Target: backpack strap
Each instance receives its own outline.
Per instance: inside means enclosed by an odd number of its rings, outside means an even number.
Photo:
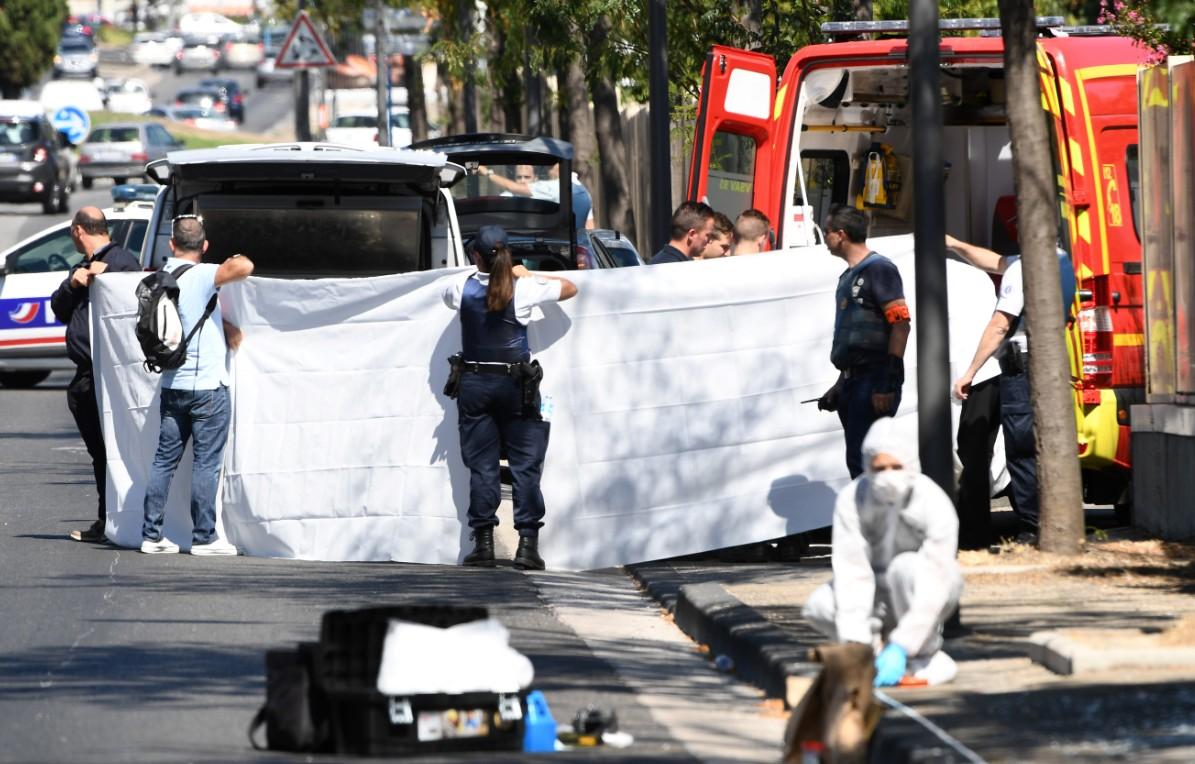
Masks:
[[[213,313],[218,301],[218,287],[217,293],[213,294],[208,303],[200,319],[193,327],[184,340],[184,344],[188,345],[193,337]],[[180,278],[183,273],[194,267],[194,262],[180,267],[171,272],[176,281]]]

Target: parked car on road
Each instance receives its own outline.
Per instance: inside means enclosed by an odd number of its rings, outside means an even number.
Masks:
[[[93,78],[97,75],[98,67],[98,53],[94,45],[90,40],[80,37],[66,37],[61,40],[53,60],[52,78],[57,79],[64,76],[75,76]]]
[[[159,196],[143,256],[145,267],[158,268],[168,255],[172,220],[178,213],[202,214],[210,243],[204,261],[218,262],[237,251],[252,252],[256,275],[308,278],[394,274],[464,263],[460,237],[451,212],[452,201],[442,186],[453,182],[464,173],[439,154],[385,149],[366,150],[309,143],[226,147],[175,152],[149,167],[150,175],[167,184],[167,191]]]
[[[186,106],[198,107],[208,112],[226,115],[231,119],[232,115],[224,95],[217,89],[206,87],[197,87],[182,90],[177,93],[173,104],[175,108]]]
[[[353,146],[378,147],[378,131],[376,114],[344,114],[334,118],[328,128],[325,129],[325,138],[327,142]]]
[[[242,34],[225,38],[223,54],[223,65],[230,69],[254,69],[264,58],[263,44],[258,36],[251,34]]]
[[[288,83],[293,79],[294,70],[289,68],[279,68],[275,66],[276,58],[289,31],[286,27],[268,27],[262,31],[263,49],[263,58],[256,68],[255,85],[260,89],[271,83],[281,82]]]
[[[451,162],[466,167],[470,175],[451,188],[461,232],[466,240],[484,224],[502,225],[509,232],[512,255],[529,269],[545,271],[617,267],[642,264],[642,260],[631,242],[613,231],[576,231],[582,226],[574,225],[571,161],[574,152],[570,143],[551,138],[506,134],[465,134],[417,142],[409,147],[444,153]],[[531,195],[517,194],[490,178],[494,176],[529,184]],[[523,175],[529,168],[531,178],[524,180]],[[600,239],[595,245],[592,240],[596,235]]]
[[[144,114],[154,107],[150,91],[143,79],[117,79],[106,86],[106,107],[108,111],[127,114]]]
[[[0,255],[0,385],[7,387],[30,387],[42,381],[54,370],[72,370],[75,366],[67,357],[65,343],[65,327],[56,320],[50,308],[50,297],[69,271],[83,257],[75,249],[69,231],[71,220],[64,220],[14,245]],[[135,202],[118,209],[105,209],[111,239],[136,254],[141,251],[153,205],[147,202]]]
[[[130,54],[133,61],[144,66],[159,67],[170,67],[175,63],[176,57],[182,46],[183,42],[181,36],[152,32],[145,32],[136,34],[130,47]]]
[[[212,89],[218,92],[226,105],[227,111],[231,117],[239,122],[244,122],[245,98],[249,91],[242,90],[238,80],[227,78],[206,78],[199,81],[199,87]]]
[[[183,143],[156,122],[112,123],[94,129],[81,147],[79,164],[84,188],[91,188],[96,178],[112,178],[116,185],[125,184],[129,178],[144,178],[146,163],[163,157],[169,151],[181,148]]]
[[[63,106],[74,106],[88,112],[102,111],[104,107],[103,95],[93,80],[55,80],[46,82],[40,91],[39,100],[43,108],[51,114]]]
[[[217,131],[235,131],[238,127],[236,122],[230,118],[226,112],[218,112],[196,105],[184,105],[182,106],[174,106],[159,110],[155,110],[155,115],[163,116],[171,121],[179,122],[203,129]]]
[[[182,46],[175,57],[174,70],[177,75],[185,71],[202,70],[209,70],[213,73],[217,73],[220,69],[222,64],[222,38],[218,35],[184,37]]]
[[[40,202],[46,214],[66,211],[69,203],[70,167],[62,153],[67,141],[49,123],[41,104],[31,101],[0,101],[0,202]]]

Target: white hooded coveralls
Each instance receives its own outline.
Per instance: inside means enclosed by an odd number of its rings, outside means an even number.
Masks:
[[[872,644],[877,627],[884,642],[901,646],[910,657],[931,657],[942,645],[942,624],[956,606],[962,591],[962,578],[957,562],[958,518],[950,498],[929,478],[918,471],[915,444],[897,434],[894,419],[882,418],[873,425],[862,445],[865,472],[839,493],[833,514],[832,543],[832,580],[814,592],[802,612],[812,626],[831,640]],[[889,453],[901,461],[912,487],[904,501],[887,505],[872,497],[869,488],[876,475],[871,469],[872,458],[879,453]]]

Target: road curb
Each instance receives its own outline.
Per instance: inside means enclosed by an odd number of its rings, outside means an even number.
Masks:
[[[798,703],[821,666],[805,659],[811,644],[802,644],[797,636],[782,630],[715,582],[685,584],[685,575],[665,563],[648,563],[625,568],[631,577],[674,618],[676,625],[693,640],[709,647],[711,659],[723,654],[733,660],[735,676],[759,688],[769,697],[783,699],[789,708]],[[887,709],[869,745],[868,761],[877,764],[950,764],[975,761],[961,755],[919,722],[893,709]]]
[[[739,678],[763,690],[769,697],[780,698],[790,705],[799,698],[812,675],[816,674],[818,666],[806,660],[807,646],[797,644],[795,640],[731,594],[720,583],[685,584],[683,576],[670,566],[656,565],[629,567],[630,573],[656,601],[672,614],[676,625],[694,641],[709,647],[711,659],[723,654],[733,661],[733,672]]]

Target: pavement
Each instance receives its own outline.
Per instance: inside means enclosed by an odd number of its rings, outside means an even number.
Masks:
[[[872,740],[871,762],[1054,761],[1195,761],[1195,666],[1186,647],[1195,646],[1195,546],[1158,542],[1130,529],[1092,530],[1085,553],[1076,558],[1053,557],[1030,547],[1005,544],[992,551],[964,552],[959,556],[965,579],[959,634],[949,635],[944,649],[958,662],[959,674],[953,683],[934,687],[890,689],[883,694],[888,708]],[[800,609],[815,588],[830,578],[829,545],[815,543],[798,563],[719,563],[714,559],[678,559],[631,566],[630,573],[694,641],[708,647],[708,656],[769,695],[795,705],[818,666],[807,662],[808,649],[823,641],[802,619]],[[1047,641],[1057,650],[1083,649],[1080,673],[1061,675],[1030,659]],[[1171,665],[1130,665],[1134,655],[1154,659],[1168,649],[1178,656]],[[1045,640],[1043,632],[1067,637]],[[1054,664],[1070,664],[1064,654]]]

